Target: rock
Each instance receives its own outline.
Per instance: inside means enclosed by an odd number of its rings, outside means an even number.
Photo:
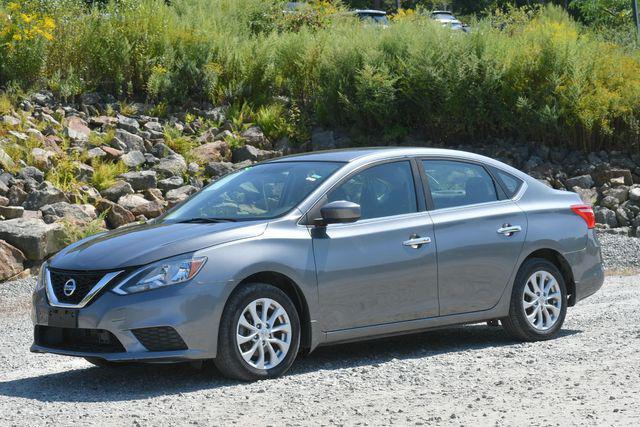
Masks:
[[[63,220],[79,225],[83,225],[96,219],[97,217],[95,209],[92,205],[87,204],[83,205],[72,204],[64,202],[61,202],[43,206],[40,210],[42,213],[44,222],[48,224],[58,221]]]
[[[23,205],[26,209],[33,210],[37,210],[46,205],[61,202],[68,202],[67,198],[63,192],[55,187],[49,181],[45,181],[38,185],[35,190],[29,193]]]
[[[47,106],[53,103],[53,94],[50,92],[45,91],[43,92],[39,92],[31,95],[31,101],[32,101],[41,106]]]
[[[582,175],[567,179],[565,182],[566,187],[569,188],[578,187],[583,189],[587,189],[592,188],[595,184],[593,178],[589,175]]]
[[[37,168],[33,166],[27,166],[22,168],[18,174],[21,179],[28,180],[32,179],[38,183],[43,183],[45,175],[42,171]]]
[[[143,153],[137,150],[133,150],[121,156],[121,159],[124,164],[130,168],[135,168],[145,163],[146,159]]]
[[[572,191],[578,194],[583,202],[587,204],[593,205],[596,203],[598,195],[597,190],[588,188],[583,188],[576,186],[572,188]]]
[[[27,193],[23,189],[16,185],[12,186],[7,194],[9,201],[10,205],[18,206],[23,205],[27,197]]]
[[[24,208],[21,206],[0,206],[0,216],[1,216],[6,220],[11,219],[20,218],[23,216],[24,212]]]
[[[4,221],[0,221],[0,240],[3,240],[19,249],[25,256],[29,260],[36,261],[45,259],[47,256],[59,251],[65,246],[64,242],[65,236],[63,225],[59,223],[47,224],[43,221],[39,219],[33,219],[20,218]]]
[[[614,198],[617,202],[617,204],[621,204],[628,199],[629,188],[624,186],[618,186],[620,187],[615,187],[604,191],[603,194],[605,197],[610,197]]]
[[[122,155],[123,155],[123,151],[117,149],[109,146],[102,146],[101,148],[106,154],[107,158],[109,158],[113,160],[119,160]]]
[[[75,192],[70,194],[70,203],[81,204],[86,202],[94,204],[100,199],[102,198],[98,190],[91,186],[87,185],[83,185],[78,187]]]
[[[117,123],[117,127],[124,130],[132,133],[136,133],[140,128],[140,126],[136,119],[120,115],[116,115]]]
[[[94,174],[94,170],[93,167],[86,164],[82,162],[77,161],[73,162],[76,168],[76,174],[77,178],[81,181],[87,182],[91,180]]]
[[[145,152],[144,142],[143,138],[139,136],[129,132],[123,129],[116,129],[115,139],[123,144],[127,151],[137,150],[137,151]]]
[[[234,171],[234,165],[229,162],[214,162],[206,165],[205,168],[205,174],[210,177],[215,178],[222,176]]]
[[[237,148],[233,150],[232,155],[232,159],[234,163],[238,163],[247,160],[256,161],[260,161],[274,157],[278,156],[278,152],[263,150],[250,145],[244,145],[243,147]]]
[[[9,204],[9,199],[7,197],[1,196],[0,197],[0,206],[8,206]]]
[[[66,129],[65,127],[66,134],[69,138],[75,141],[82,142],[87,142],[91,131],[84,120],[77,116],[73,116],[66,119],[65,121]]]
[[[150,188],[155,188],[157,185],[156,171],[141,171],[139,172],[128,172],[121,175],[120,174],[120,178],[129,183],[133,189],[137,191],[141,191]]]
[[[97,93],[92,92],[88,93],[85,93],[81,95],[81,102],[86,105],[93,105],[100,104],[102,100],[100,95]]]
[[[10,115],[3,115],[2,118],[2,122],[8,127],[17,127],[21,125],[21,121],[20,119]]]
[[[609,172],[609,178],[612,184],[617,185],[624,185],[629,186],[633,184],[632,174],[630,170],[626,169],[611,169]]]
[[[111,228],[117,228],[135,221],[135,216],[127,209],[115,203],[105,199],[102,199],[97,202],[96,208],[101,215],[105,215],[106,224]]]
[[[179,203],[187,199],[190,195],[195,193],[198,189],[193,186],[187,185],[177,189],[171,190],[166,193],[166,199],[170,207],[174,206]]]
[[[187,170],[187,165],[184,157],[178,154],[173,154],[166,157],[162,158],[159,162],[154,168],[159,174],[166,176],[171,176],[180,175],[184,174]]]
[[[218,107],[211,109],[203,112],[203,116],[207,119],[211,120],[215,122],[221,122],[225,120],[226,114],[226,108],[224,107]]]
[[[154,121],[149,121],[144,124],[144,128],[149,131],[158,133],[162,134],[163,130],[163,129],[162,125],[158,122]]]
[[[617,208],[615,212],[617,221],[620,226],[629,226],[630,224],[630,219],[628,213],[624,208],[620,207],[618,208]]]
[[[0,240],[0,281],[6,280],[20,273],[24,270],[23,264],[25,260],[24,254],[18,249],[3,240]]]
[[[9,192],[9,188],[4,182],[0,181],[0,195],[5,195]],[[8,204],[8,200],[7,198],[7,202]]]
[[[274,147],[275,150],[280,152],[284,155],[286,155],[294,153],[294,148],[290,141],[288,137],[282,137],[277,141],[275,142]]]
[[[167,156],[175,154],[175,152],[168,147],[168,146],[163,143],[156,143],[150,151],[151,154],[158,158],[163,158]]]
[[[629,200],[636,202],[640,202],[640,187],[630,188],[628,195],[629,196]]]
[[[605,207],[599,206],[595,206],[594,211],[596,223],[605,225],[611,228],[614,228],[618,226],[618,222],[617,220],[616,213],[612,210]]]
[[[165,192],[176,189],[184,185],[184,179],[180,176],[174,176],[172,177],[166,178],[158,181],[157,185],[159,189]]]
[[[116,202],[121,197],[128,194],[134,194],[135,192],[132,186],[129,182],[120,180],[115,182],[112,186],[106,189],[101,192],[101,196],[111,201]]]
[[[259,127],[255,126],[251,126],[239,135],[245,140],[246,144],[262,148],[267,148],[271,145],[268,140],[265,136],[263,132]]]
[[[336,145],[333,131],[319,131],[317,130],[312,133],[311,138],[311,142],[312,150],[315,151],[335,149]]]
[[[100,147],[96,147],[91,149],[90,149],[86,152],[88,160],[89,159],[91,159],[104,157],[107,155],[105,151],[101,148]]]
[[[216,141],[203,144],[191,150],[190,155],[197,161],[202,164],[205,164],[211,162],[217,162],[230,159],[231,155],[228,145],[225,141]]]
[[[129,194],[131,195],[126,195],[120,198],[117,203],[124,208],[130,211],[134,216],[143,215],[147,218],[153,218],[162,214],[163,210],[163,206],[159,203],[155,201],[150,201],[137,194]]]
[[[11,169],[15,168],[15,163],[8,154],[4,151],[2,147],[0,147],[0,166],[1,166],[6,169]]]

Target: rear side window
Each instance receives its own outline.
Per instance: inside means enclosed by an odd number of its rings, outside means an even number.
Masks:
[[[436,209],[455,207],[495,201],[498,199],[495,183],[487,171],[482,166],[475,164],[455,161],[441,160],[423,160],[424,171],[427,177],[432,199]]]
[[[518,192],[523,183],[523,181],[501,170],[496,168],[492,168],[495,175],[500,182],[508,197],[511,198]]]
[[[362,219],[369,219],[417,212],[417,202],[411,164],[407,161],[402,161],[374,166],[354,175],[328,195],[328,202],[344,200],[356,203],[361,206]]]

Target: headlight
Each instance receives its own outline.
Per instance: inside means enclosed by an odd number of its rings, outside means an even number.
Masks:
[[[118,294],[123,295],[136,293],[182,283],[187,281],[196,276],[206,261],[206,257],[194,257],[190,254],[167,259],[150,264],[137,270],[124,279],[122,283],[115,287],[113,291]]]
[[[46,268],[48,264],[47,262],[43,262],[39,270],[39,275],[38,273],[35,289],[35,291],[39,291],[45,288],[45,280]]]

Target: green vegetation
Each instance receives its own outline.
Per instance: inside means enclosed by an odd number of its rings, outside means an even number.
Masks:
[[[91,184],[97,189],[101,191],[111,186],[115,183],[117,176],[128,171],[128,169],[125,164],[120,161],[116,163],[102,160],[99,158],[94,158],[91,164],[94,170],[91,180]]]
[[[105,231],[104,222],[107,212],[105,212],[95,219],[86,223],[79,223],[68,220],[62,220],[64,235],[64,244],[68,245],[82,239],[96,234]]]
[[[317,2],[301,14],[283,13],[283,3],[260,0],[174,0],[167,4],[161,0],[122,0],[88,8],[82,0],[30,1],[0,5],[0,20],[5,29],[0,31],[0,86],[19,83],[24,89],[48,87],[66,98],[88,90],[108,91],[122,99],[146,99],[162,106],[200,101],[231,105],[231,120],[238,131],[249,122],[260,123],[271,138],[286,135],[300,141],[307,137],[310,126],[318,124],[346,128],[355,133],[392,140],[414,132],[440,140],[514,136],[587,149],[640,146],[640,55],[638,50],[605,41],[552,5],[526,14],[516,9],[476,21],[470,34],[448,31],[420,14],[403,14],[387,28],[364,24],[329,2]],[[6,19],[25,13],[28,19]]]

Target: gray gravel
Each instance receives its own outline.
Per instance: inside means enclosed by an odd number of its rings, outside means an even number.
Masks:
[[[621,272],[626,273],[636,271],[640,271],[640,238],[628,237],[627,236],[604,233],[598,233],[598,238],[601,242],[602,248],[603,261],[606,269],[613,272]]]
[[[498,328],[474,325],[376,341],[322,348],[296,363],[291,373],[284,378],[248,384],[223,379],[214,372],[196,370],[186,365],[135,366],[116,370],[95,368],[82,359],[28,353],[33,333],[29,317],[29,297],[33,279],[0,284],[0,327],[4,334],[0,351],[0,425],[155,425],[190,424],[223,425],[235,424],[274,425],[632,425],[640,424],[640,320],[640,275],[630,276],[609,276],[602,291],[569,310],[562,336],[555,340],[537,343],[514,343]]]

